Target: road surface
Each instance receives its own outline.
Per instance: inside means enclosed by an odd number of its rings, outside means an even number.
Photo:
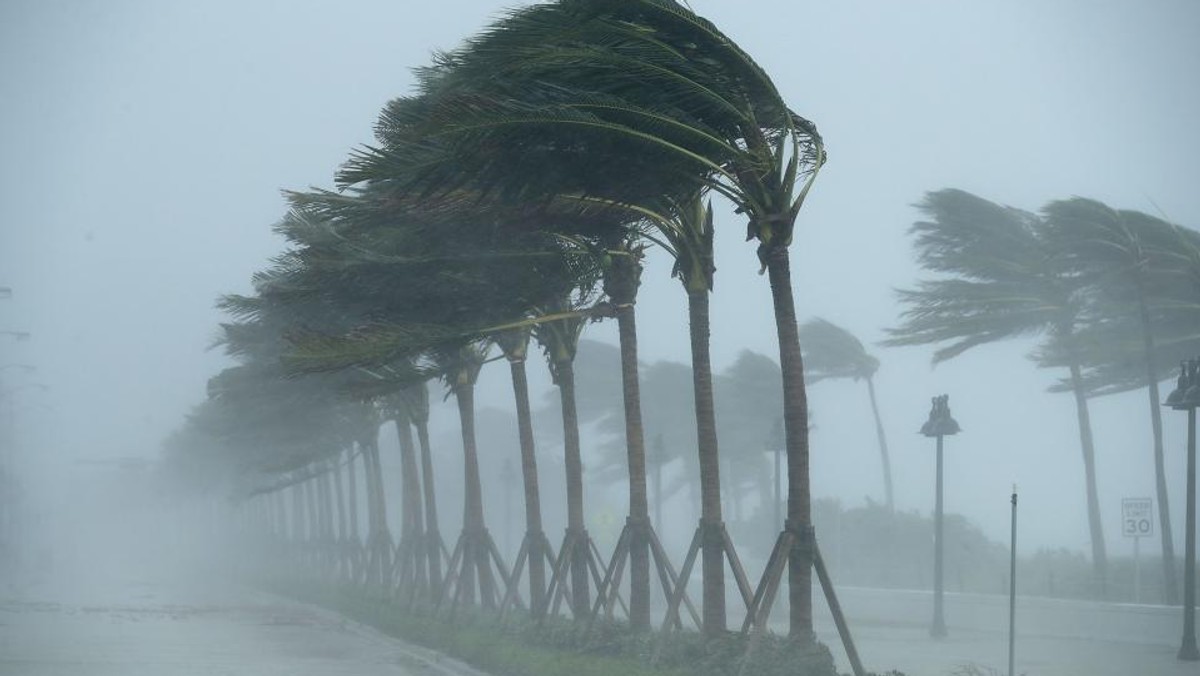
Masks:
[[[485,676],[459,663],[397,640],[329,612],[256,591],[234,587],[183,585],[176,579],[141,577],[107,582],[14,584],[0,590],[0,673],[4,676],[362,676]]]
[[[1175,660],[1181,635],[1182,613],[1179,607],[1104,603],[1018,596],[1017,609],[1016,673],[1033,676],[1200,676],[1200,662],[1183,663]],[[837,590],[864,665],[870,670],[897,669],[911,676],[948,676],[971,673],[971,666],[986,676],[1007,674],[1008,597],[998,595],[946,593],[945,613],[950,636],[939,640],[930,639],[928,631],[932,612],[932,597],[929,591],[871,589],[844,587]],[[820,591],[814,590],[818,637],[831,647],[840,669],[850,671],[836,631]]]

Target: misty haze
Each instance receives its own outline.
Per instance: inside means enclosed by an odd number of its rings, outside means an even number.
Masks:
[[[6,0],[0,6],[0,675],[41,676],[232,674],[456,676],[1051,676],[1200,675],[1196,635],[1195,413],[1200,406],[1200,86],[1200,6],[1188,0],[1086,1],[548,0],[544,2]]]

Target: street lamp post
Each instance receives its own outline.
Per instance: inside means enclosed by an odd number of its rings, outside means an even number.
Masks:
[[[944,569],[943,508],[943,440],[944,436],[957,434],[961,429],[950,413],[947,394],[932,398],[932,405],[928,420],[923,425],[920,431],[925,437],[936,437],[936,480],[934,557],[934,609],[930,635],[935,638],[945,637],[947,633],[944,617]]]
[[[1191,661],[1200,660],[1200,651],[1197,647],[1195,627],[1196,577],[1196,410],[1200,405],[1200,359],[1192,359],[1182,363],[1176,389],[1169,394],[1163,405],[1187,412],[1188,418],[1186,484],[1185,551],[1183,622],[1183,632],[1181,646],[1178,655],[1178,660]]]

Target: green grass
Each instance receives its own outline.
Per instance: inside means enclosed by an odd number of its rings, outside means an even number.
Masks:
[[[328,608],[390,635],[457,658],[494,676],[730,676],[741,673],[757,676],[837,676],[830,653],[823,644],[805,644],[770,635],[761,638],[746,657],[751,640],[734,633],[706,641],[697,632],[677,632],[660,641],[661,635],[634,631],[623,623],[597,622],[591,632],[583,632],[578,624],[562,618],[550,618],[538,624],[517,612],[503,624],[480,612],[460,612],[451,620],[443,613],[436,617],[426,609],[407,609],[389,599],[360,588],[274,580],[265,586],[274,592]]]

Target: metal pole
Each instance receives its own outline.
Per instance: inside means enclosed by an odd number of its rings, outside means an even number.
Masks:
[[[1134,557],[1134,570],[1133,595],[1135,604],[1140,604],[1141,600],[1140,595],[1141,578],[1140,571],[1140,549],[1139,544],[1140,538],[1136,534],[1133,539]]]
[[[1018,498],[1016,486],[1014,483],[1011,499],[1011,526],[1010,549],[1010,588],[1009,611],[1008,676],[1015,676],[1015,611],[1016,589],[1016,547],[1017,525],[1017,508]]]
[[[1186,527],[1185,535],[1184,606],[1184,623],[1182,642],[1178,656],[1178,660],[1191,661],[1200,660],[1200,652],[1197,648],[1195,628],[1196,538],[1196,428],[1195,407],[1188,408],[1187,467]]]
[[[934,595],[934,612],[930,635],[935,638],[945,637],[947,633],[944,617],[943,600],[944,586],[943,571],[943,435],[938,434],[937,440],[936,477],[935,526]]]

